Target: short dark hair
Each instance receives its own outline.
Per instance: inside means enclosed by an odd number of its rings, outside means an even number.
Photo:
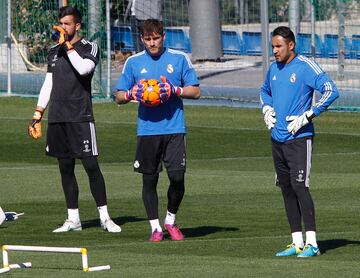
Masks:
[[[279,36],[283,37],[287,42],[289,42],[291,41],[295,43],[295,36],[291,29],[289,27],[285,26],[280,26],[276,28],[275,28],[272,34],[272,37]]]
[[[82,16],[79,10],[75,7],[67,6],[62,6],[59,11],[58,18],[60,19],[66,16],[71,15],[74,17],[76,23],[81,23],[82,21]]]
[[[146,20],[145,20],[140,28],[140,33],[143,37],[146,33],[147,34],[157,33],[162,35],[164,32],[164,26],[162,21],[155,19],[148,19]]]

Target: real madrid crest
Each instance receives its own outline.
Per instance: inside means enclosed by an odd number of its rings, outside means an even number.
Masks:
[[[167,72],[171,74],[171,72],[172,74],[174,70],[172,65],[170,64],[168,64],[167,67]]]
[[[290,82],[293,83],[295,83],[296,79],[296,74],[294,73],[292,73],[290,78]]]

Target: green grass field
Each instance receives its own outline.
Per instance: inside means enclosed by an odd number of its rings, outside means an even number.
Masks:
[[[113,234],[102,231],[99,226],[98,214],[88,186],[87,178],[81,165],[77,164],[77,175],[80,188],[80,210],[84,231],[76,233],[54,234],[50,232],[66,219],[66,209],[56,160],[45,156],[45,137],[35,142],[27,136],[27,127],[36,103],[35,99],[9,98],[0,98],[0,171],[1,175],[0,204],[5,211],[26,212],[20,220],[4,223],[0,228],[0,244],[78,247],[89,248],[89,266],[111,264],[112,270],[90,273],[82,272],[80,255],[10,252],[10,263],[31,261],[33,265],[32,269],[13,270],[3,277],[354,277],[358,277],[360,256],[359,203],[360,190],[359,113],[326,113],[315,120],[317,133],[314,146],[311,188],[316,208],[318,231],[318,243],[323,254],[319,257],[307,259],[289,258],[278,258],[273,255],[291,242],[290,231],[285,215],[280,191],[274,184],[274,173],[270,149],[269,135],[259,109],[245,109],[218,107],[186,107],[188,156],[188,169],[186,179],[186,194],[176,220],[187,238],[182,242],[171,242],[168,238],[160,243],[147,243],[150,230],[141,199],[141,176],[131,171],[136,141],[136,106],[132,104],[119,107],[112,103],[94,103],[101,168],[106,181],[110,214],[123,228],[123,233]],[[160,215],[165,216],[166,204],[167,176],[161,173],[158,189],[160,200]]]

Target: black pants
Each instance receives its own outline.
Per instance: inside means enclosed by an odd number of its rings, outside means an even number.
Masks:
[[[61,176],[62,185],[65,196],[67,207],[69,209],[74,209],[78,208],[78,199],[79,193],[78,184],[74,173],[75,167],[75,158],[58,158],[59,167]],[[98,164],[97,157],[92,156],[90,157],[85,157],[80,159],[87,174],[88,175],[91,192],[94,199],[96,203],[97,207],[99,207],[107,204],[107,200],[105,186],[105,182],[102,174]]]
[[[316,231],[315,216],[315,210],[313,201],[309,189],[310,184],[309,184],[311,164],[312,144],[312,138],[300,138],[282,143],[272,140],[272,150],[275,169],[277,177],[277,184],[281,189],[288,220],[292,233],[295,232],[302,231],[302,219],[303,219],[306,232],[307,231]]]
[[[159,218],[158,211],[158,203],[157,186],[159,175],[158,173],[154,174],[143,174],[143,186],[142,195],[144,204],[149,220],[157,219]],[[181,202],[183,198],[185,192],[184,179],[185,171],[171,171],[173,172],[168,172],[168,176],[170,183],[167,194],[168,201],[167,210],[172,213],[176,214],[179,208]]]

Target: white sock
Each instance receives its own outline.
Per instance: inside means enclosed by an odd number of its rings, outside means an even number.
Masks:
[[[172,213],[168,211],[167,211],[164,223],[166,224],[170,224],[171,225],[175,224],[176,216],[177,215]]]
[[[303,236],[302,232],[295,232],[291,234],[292,236],[292,243],[294,243],[297,247],[302,248],[304,247],[304,243]]]
[[[317,248],[318,247],[316,239],[316,232],[314,231],[306,231],[306,245],[311,244],[312,246]]]
[[[105,205],[103,206],[97,207],[99,214],[100,219],[103,223],[104,222],[109,219],[110,219],[110,217],[108,211],[107,205]]]
[[[149,220],[151,226],[152,232],[153,233],[156,229],[158,232],[162,232],[162,229],[160,225],[159,219],[155,219],[153,220]]]
[[[70,209],[66,210],[68,211],[68,219],[71,221],[75,223],[79,223],[80,222],[79,209]]]

